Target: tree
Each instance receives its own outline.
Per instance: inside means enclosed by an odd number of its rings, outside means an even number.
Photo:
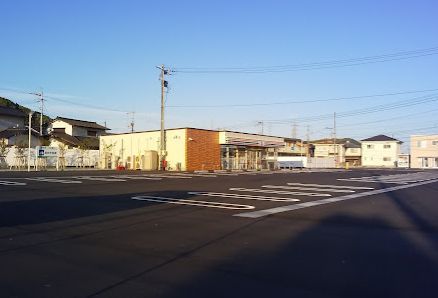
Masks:
[[[0,142],[0,168],[6,166],[6,157],[9,151],[9,147],[8,149],[6,141],[5,139],[1,139]]]

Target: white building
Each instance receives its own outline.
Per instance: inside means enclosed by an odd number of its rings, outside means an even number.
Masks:
[[[314,147],[313,153],[315,158],[331,158],[335,159],[338,166],[343,165],[348,162],[352,166],[356,166],[360,165],[361,157],[361,146],[359,142],[353,139],[347,138],[335,139],[337,140],[329,139],[324,139],[313,141],[311,142]]]
[[[385,135],[378,135],[373,137],[365,139],[361,141],[362,155],[362,166],[367,167],[397,167],[397,163],[400,152],[400,146],[402,142],[396,139],[389,137]]]
[[[410,144],[411,160],[411,168],[438,168],[438,135],[412,135]]]
[[[53,120],[49,127],[51,146],[57,147],[62,144],[69,148],[84,147],[88,149],[99,149],[99,137],[106,134],[107,128],[94,122],[60,117]]]
[[[165,157],[167,170],[187,171],[202,170],[250,170],[273,169],[277,167],[277,149],[285,144],[283,138],[263,135],[228,131],[219,131],[184,127],[186,128],[165,129]],[[131,169],[153,170],[158,168],[157,160],[160,150],[160,130],[142,132],[115,134],[100,137],[101,168],[112,169],[121,166]]]
[[[50,129],[57,129],[59,130],[64,129],[65,133],[71,136],[90,137],[98,137],[105,134],[106,130],[110,130],[105,127],[94,122],[74,119],[60,117],[56,117],[50,125]]]

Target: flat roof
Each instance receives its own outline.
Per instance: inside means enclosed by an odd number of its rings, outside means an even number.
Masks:
[[[200,128],[188,127],[180,127],[178,128],[173,128],[165,129],[165,131],[175,130],[188,129],[198,130],[216,132],[224,132],[237,133],[242,134],[260,136],[269,137],[273,137],[285,139],[288,139],[280,136],[277,136],[261,134],[252,133],[235,131],[227,130],[217,130]],[[119,133],[114,133],[110,135],[122,135],[137,134],[141,133],[158,132],[161,130],[157,129],[155,130],[137,131],[133,132]]]

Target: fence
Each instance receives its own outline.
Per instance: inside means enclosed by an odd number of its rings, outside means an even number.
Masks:
[[[309,168],[336,168],[335,162],[333,158],[321,158],[309,157],[311,158],[296,156],[279,156],[278,161],[280,168],[302,168],[300,167]]]
[[[64,157],[52,157],[42,158],[38,159],[38,167],[56,167],[58,163],[67,167],[98,167],[99,161],[100,161],[99,150],[87,150],[71,149],[67,149],[64,154]],[[1,165],[0,166],[6,167],[12,169],[22,169],[27,167],[28,149],[21,150],[23,152],[19,152],[14,148],[10,148],[10,149],[4,160],[5,164]],[[30,157],[30,163],[31,167],[35,167],[37,161],[35,148],[31,148]]]

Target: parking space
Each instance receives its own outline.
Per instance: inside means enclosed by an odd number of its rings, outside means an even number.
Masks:
[[[220,209],[240,217],[255,218],[288,211],[317,206],[330,203],[397,190],[397,189],[430,183],[438,181],[438,172],[405,172],[394,174],[381,173],[368,176],[366,172],[357,173],[340,169],[322,169],[320,170],[306,170],[263,172],[208,172],[186,173],[181,172],[151,173],[144,172],[124,174],[87,175],[40,177],[0,178],[0,189],[8,189],[34,187],[46,188],[56,184],[61,191],[63,187],[73,186],[77,189],[117,187],[123,190],[124,184],[129,189],[141,190],[125,199],[149,204],[166,204],[177,206]],[[310,173],[318,176],[310,176],[305,173]]]
[[[192,274],[190,286],[206,285],[204,277],[212,273],[208,279],[220,288],[229,281],[240,285],[256,272],[257,276],[249,281],[251,286],[265,280],[271,291],[272,276],[289,286],[290,280],[299,280],[301,284],[318,282],[324,294],[327,277],[339,284],[347,282],[366,290],[369,280],[384,282],[389,275],[409,273],[420,287],[427,278],[436,275],[436,242],[433,236],[437,229],[436,213],[438,186],[438,172],[414,171],[346,170],[260,172],[175,173],[117,172],[100,173],[91,171],[55,173],[46,172],[44,176],[21,174],[14,177],[0,176],[0,260],[3,265],[2,279],[18,293],[23,290],[29,298],[36,292],[40,296],[67,297],[74,291],[76,297],[95,297],[94,293],[104,293],[114,297],[136,292],[140,288],[140,297],[158,282],[181,282],[181,272]],[[22,290],[20,282],[23,270],[39,278],[29,289]],[[72,272],[78,274],[74,277],[78,284],[89,284],[89,288],[70,286]],[[321,268],[334,268],[339,275],[319,273]],[[376,264],[382,264],[386,271],[376,277]],[[356,281],[350,272],[359,272],[360,282]],[[97,284],[94,276],[100,276],[102,282]],[[102,278],[102,267],[109,272]],[[207,296],[212,291],[208,288],[203,296]],[[197,289],[184,296],[193,296]],[[54,291],[47,296],[47,289]]]
[[[304,171],[300,170],[292,171],[288,170],[271,172],[267,171],[227,172],[223,171],[215,172],[199,172],[193,173],[177,172],[155,173],[149,173],[121,174],[91,175],[77,176],[73,175],[69,176],[56,176],[56,173],[46,177],[20,177],[14,178],[4,177],[0,178],[0,187],[15,186],[25,186],[29,184],[39,184],[44,183],[57,184],[81,184],[89,182],[115,182],[142,181],[156,181],[168,179],[177,179],[208,178],[234,177],[245,176],[254,176],[280,174],[301,173]],[[337,172],[341,170],[333,170],[332,171]],[[314,171],[305,171],[309,173]],[[325,170],[325,172],[331,170]]]
[[[414,173],[403,173],[392,175],[382,175],[341,178],[332,177],[329,184],[294,182],[300,176],[292,175],[285,176],[280,180],[287,182],[279,184],[262,184],[265,180],[261,182],[253,183],[251,187],[240,186],[235,182],[232,187],[222,187],[218,186],[216,190],[208,191],[204,190],[181,192],[167,196],[157,196],[149,194],[132,197],[132,199],[147,202],[222,209],[238,211],[245,209],[255,209],[251,211],[231,214],[239,217],[256,218],[273,214],[344,201],[345,200],[359,198],[435,182],[438,182],[438,173],[416,172]],[[279,179],[268,179],[271,182]],[[368,184],[374,182],[373,186]]]

